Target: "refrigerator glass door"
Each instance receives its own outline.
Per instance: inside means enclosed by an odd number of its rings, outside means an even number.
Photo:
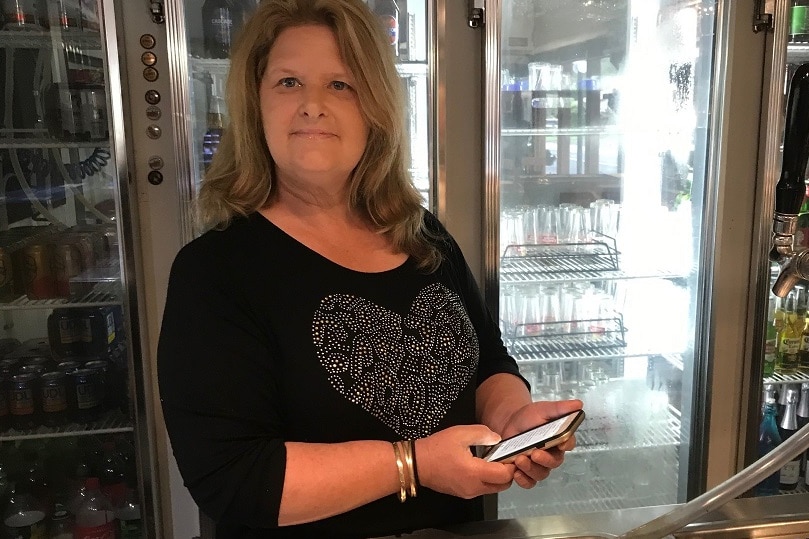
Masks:
[[[122,126],[111,123],[120,105],[121,86],[116,52],[108,50],[106,21],[115,20],[114,13],[104,13],[99,2],[41,1],[2,2],[4,24],[0,28],[0,79],[3,89],[0,107],[0,319],[0,529],[14,536],[45,536],[44,526],[68,512],[68,520],[82,513],[80,493],[87,478],[96,477],[119,518],[132,533],[154,535],[154,512],[148,478],[139,471],[152,469],[148,455],[135,449],[148,447],[143,402],[136,402],[143,375],[137,328],[138,308],[128,290],[134,290],[132,229],[126,168],[117,159]]]
[[[227,120],[227,112],[224,100],[225,83],[230,63],[228,56],[230,47],[244,21],[258,5],[258,0],[186,0],[184,7],[189,56],[189,100],[191,108],[189,148],[193,157],[191,163],[195,192],[215,151]],[[406,129],[411,146],[411,164],[410,171],[414,184],[422,194],[427,208],[431,202],[431,153],[428,132],[430,125],[428,102],[430,82],[427,51],[428,35],[427,0],[364,0],[377,14],[391,37],[391,46],[397,57],[397,63],[407,101]],[[221,30],[224,24],[231,30],[224,39]]]
[[[698,286],[705,270],[699,264],[703,240],[703,195],[713,186],[706,170],[716,2],[671,0],[601,0],[585,2],[503,0],[500,37],[501,111],[499,188],[500,204],[500,321],[504,339],[532,387],[534,400],[582,398],[587,417],[577,433],[578,446],[561,467],[533,491],[512,488],[498,496],[499,518],[573,513],[685,502],[688,475],[697,325]]]

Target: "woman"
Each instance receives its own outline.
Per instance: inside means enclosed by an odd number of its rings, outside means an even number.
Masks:
[[[231,122],[199,194],[200,216],[209,231],[182,249],[173,264],[158,352],[159,382],[167,428],[184,481],[202,510],[217,522],[217,538],[378,536],[482,518],[481,495],[502,491],[513,483],[529,489],[560,464],[574,439],[554,450],[536,451],[509,464],[487,462],[472,455],[470,446],[487,445],[582,406],[579,401],[534,403],[513,359],[509,357],[457,245],[433,216],[422,210],[419,196],[407,178],[401,89],[389,45],[375,17],[360,0],[264,0],[244,29],[232,55],[228,94]]]

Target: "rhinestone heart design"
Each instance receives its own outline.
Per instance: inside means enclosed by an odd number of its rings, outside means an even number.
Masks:
[[[472,325],[459,297],[443,285],[436,283],[425,288],[418,294],[404,317],[365,299],[351,295],[337,294],[325,297],[314,315],[313,336],[319,362],[326,370],[330,384],[349,401],[360,406],[404,438],[413,439],[431,434],[475,373],[479,357],[479,344]]]

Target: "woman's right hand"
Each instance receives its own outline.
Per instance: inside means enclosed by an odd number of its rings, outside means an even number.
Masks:
[[[483,425],[459,425],[442,430],[428,437],[415,440],[416,465],[419,483],[423,486],[439,492],[467,499],[503,491],[511,485],[515,471],[514,465],[495,462],[489,462],[474,456],[470,450],[470,446],[481,445],[492,445],[500,441],[500,436]]]

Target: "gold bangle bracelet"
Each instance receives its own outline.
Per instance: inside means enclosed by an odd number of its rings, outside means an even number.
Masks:
[[[417,488],[414,470],[413,459],[413,440],[407,440],[403,442],[405,461],[405,466],[407,481],[409,485],[410,496],[414,498],[417,496]]]
[[[393,442],[393,447],[395,455],[398,473],[400,485],[399,496],[399,500],[402,504],[406,501],[407,493],[405,475],[404,465],[399,444],[399,442]]]

